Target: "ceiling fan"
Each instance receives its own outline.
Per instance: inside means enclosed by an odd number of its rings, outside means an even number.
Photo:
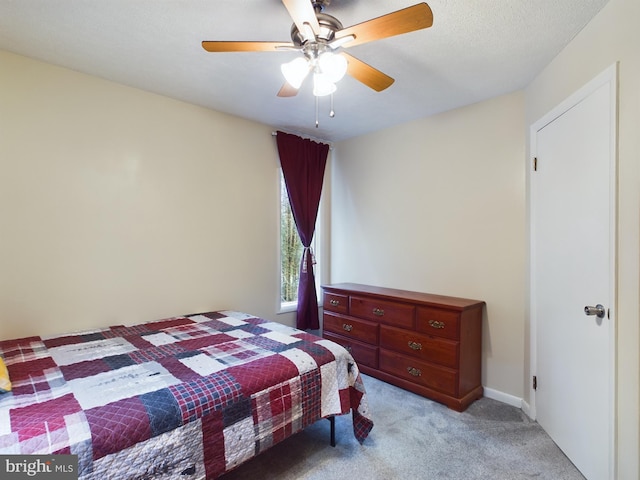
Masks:
[[[376,91],[381,91],[389,87],[395,80],[391,77],[364,62],[345,52],[341,49],[430,27],[433,22],[433,14],[427,3],[421,3],[345,28],[338,19],[322,12],[331,0],[282,0],[294,22],[291,28],[291,42],[251,41],[202,41],[202,47],[209,52],[244,52],[298,50],[304,55],[281,66],[286,81],[278,93],[279,97],[291,97],[296,95],[305,78],[312,72],[314,83],[314,93],[315,97],[331,94],[336,90],[335,83],[347,74]]]

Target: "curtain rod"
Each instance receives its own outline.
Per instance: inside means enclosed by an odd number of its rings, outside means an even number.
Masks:
[[[306,135],[295,132],[288,132],[284,130],[279,130],[285,133],[287,133],[311,140],[321,143],[328,144],[330,150],[333,150],[333,144],[325,140],[313,137],[309,135]],[[277,131],[272,131],[271,134],[273,136],[277,136]]]

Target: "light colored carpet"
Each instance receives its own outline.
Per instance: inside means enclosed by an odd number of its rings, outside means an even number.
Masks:
[[[373,378],[363,375],[375,426],[364,444],[360,445],[353,436],[350,415],[336,417],[337,447],[329,446],[329,420],[323,420],[281,443],[221,478],[225,480],[248,479],[300,480],[439,479],[470,480],[479,479],[502,480],[534,479],[547,480],[585,480],[582,476],[537,423],[533,422],[519,409],[485,397],[473,403],[465,412],[459,413],[448,409],[442,405]]]

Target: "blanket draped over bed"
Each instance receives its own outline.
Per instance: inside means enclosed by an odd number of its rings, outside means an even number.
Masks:
[[[37,337],[0,341],[0,354],[7,363],[13,391],[0,395],[0,454],[78,454],[80,479],[180,478],[193,479],[215,478],[321,418],[352,412],[354,435],[362,443],[373,426],[369,415],[366,393],[355,361],[342,346],[305,332],[239,312],[221,311],[173,318],[131,326],[120,326],[45,339]]]

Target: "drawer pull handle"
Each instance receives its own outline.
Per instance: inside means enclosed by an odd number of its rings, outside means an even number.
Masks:
[[[429,320],[428,322],[430,326],[437,329],[441,329],[445,328],[445,323],[443,322],[438,321],[434,320]]]
[[[410,348],[413,350],[421,350],[422,348],[422,344],[418,342],[410,341],[408,343],[409,348]]]
[[[383,316],[385,312],[384,311],[383,309],[375,308],[373,310],[373,314],[377,316]]]
[[[345,331],[350,332],[352,331],[353,327],[353,325],[349,324],[343,324],[342,326]]]
[[[333,306],[338,306],[340,305],[340,301],[339,300],[331,299],[329,303]]]
[[[348,345],[346,347],[345,345],[345,349],[349,352],[348,353],[352,354],[353,352],[352,346]]]
[[[415,377],[417,377],[421,376],[421,370],[413,367],[407,367],[407,370],[409,374]]]

